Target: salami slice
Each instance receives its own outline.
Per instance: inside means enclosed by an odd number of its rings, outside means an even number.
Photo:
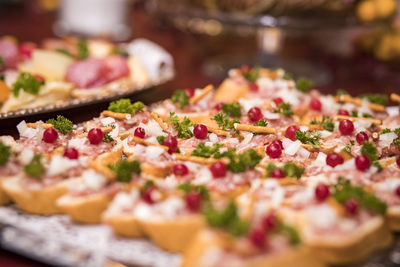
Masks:
[[[129,76],[130,72],[126,59],[119,56],[110,56],[104,59],[105,64],[106,64],[109,69],[109,70],[106,76],[109,82],[113,81],[122,77]]]
[[[4,59],[6,67],[7,68],[14,68],[16,67],[19,60],[19,56],[18,49],[17,45],[12,42],[8,40],[0,40],[0,56]]]
[[[66,80],[72,83],[81,88],[91,88],[100,86],[106,84],[108,80],[106,76],[109,69],[103,60],[92,58],[88,58],[90,59],[83,60],[70,65],[67,70],[66,76]]]

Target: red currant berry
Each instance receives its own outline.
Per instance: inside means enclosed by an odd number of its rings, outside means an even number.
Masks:
[[[146,133],[145,134],[145,130],[141,127],[137,127],[134,132],[134,136],[142,139],[144,138]]]
[[[70,159],[78,159],[79,155],[79,153],[77,149],[73,148],[66,148],[66,150],[64,152],[63,156],[66,157]]]
[[[356,140],[359,145],[363,145],[361,144],[365,141],[368,141],[368,137],[369,138],[367,134],[367,132],[366,134],[363,130],[362,132],[359,132],[356,136]]]
[[[395,190],[395,194],[400,197],[400,186],[398,186]]]
[[[195,93],[193,89],[190,89],[189,88],[185,89],[186,94],[190,97],[190,98],[194,96]]]
[[[353,199],[350,199],[346,201],[344,205],[346,210],[349,214],[353,215],[357,214],[358,210],[358,203],[357,201]]]
[[[293,141],[297,140],[296,139],[296,132],[300,130],[300,128],[296,125],[291,125],[293,126],[289,126],[286,130],[285,133],[285,137],[292,140]]]
[[[184,176],[188,174],[189,172],[189,171],[186,165],[182,164],[177,164],[173,166],[173,173],[177,176]]]
[[[253,82],[251,82],[250,84],[249,82],[249,87],[251,91],[255,91],[255,92],[259,90],[259,87],[257,83]]]
[[[37,45],[35,43],[29,42],[24,42],[26,43],[22,43],[19,47],[19,52],[25,60],[26,59],[30,59],[33,51],[37,48]]]
[[[267,232],[272,230],[276,227],[277,221],[277,219],[275,215],[273,214],[268,214],[270,215],[266,215],[262,220],[262,226],[264,230],[265,231]]]
[[[198,139],[205,139],[207,137],[208,131],[207,127],[206,126],[202,124],[199,124],[195,126],[193,130],[194,136]]]
[[[282,149],[280,145],[277,143],[271,143],[268,147],[267,145],[266,151],[267,155],[271,158],[278,158],[280,157],[282,153]]]
[[[335,153],[328,154],[326,158],[326,164],[332,167],[334,167],[336,166],[344,163],[344,161],[343,157],[339,155],[340,154],[333,152]]]
[[[240,68],[241,71],[243,72],[247,72],[251,70],[250,66],[245,64],[243,64]]]
[[[279,104],[283,103],[283,99],[280,97],[275,98],[273,99],[274,103],[278,106]]]
[[[281,140],[276,140],[271,143],[273,144],[278,144],[281,148],[283,151],[283,144]]]
[[[144,192],[142,196],[143,200],[147,203],[149,204],[153,204],[154,202],[152,195],[153,193],[156,189],[157,188],[150,186],[152,187],[148,187]]]
[[[396,161],[396,162],[399,168],[400,166],[400,156],[399,156]]]
[[[194,212],[199,210],[202,200],[201,195],[197,192],[195,192],[191,191],[193,192],[189,192],[186,197],[186,204],[189,209]]]
[[[250,236],[249,238],[253,245],[259,248],[263,248],[265,245],[265,232],[261,229],[255,229],[251,231]]]
[[[248,116],[250,120],[250,121],[255,122],[259,121],[262,117],[263,117],[262,112],[258,107],[252,107],[248,112]]]
[[[323,201],[329,197],[330,193],[329,187],[325,184],[319,184],[315,189],[315,196],[318,201]]]
[[[222,109],[223,103],[219,103],[215,105],[215,109],[218,111],[220,111]]]
[[[365,155],[362,154],[362,155],[357,156],[355,159],[355,164],[357,169],[361,171],[363,171],[367,170],[370,166],[370,162],[369,158]]]
[[[222,162],[219,161],[214,163],[210,166],[210,170],[214,178],[218,178],[225,177],[227,171],[226,169],[226,165]]]
[[[43,141],[47,143],[53,143],[57,140],[58,136],[58,132],[53,128],[49,128],[45,130],[43,134]]]
[[[322,110],[322,106],[321,102],[317,99],[312,99],[310,102],[310,108],[316,111],[320,111]]]
[[[339,109],[338,114],[339,115],[350,116],[350,114],[347,110],[343,109]]]
[[[271,171],[270,177],[275,178],[283,178],[285,177],[285,173],[280,169],[275,169]]]
[[[352,121],[348,120],[344,120],[339,123],[339,129],[342,135],[351,135],[353,133],[354,129],[354,125]]]
[[[168,147],[168,153],[171,154],[176,152],[178,147],[178,143],[176,138],[172,136],[167,136],[169,137],[165,138],[162,144],[163,145]]]
[[[90,130],[88,134],[88,138],[91,144],[98,144],[103,141],[104,135],[100,128],[94,128]]]

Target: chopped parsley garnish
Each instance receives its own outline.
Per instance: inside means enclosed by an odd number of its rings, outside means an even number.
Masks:
[[[286,117],[292,116],[294,113],[292,109],[291,108],[291,104],[289,103],[280,103],[277,108],[273,110],[274,113],[278,113],[281,114]]]
[[[240,219],[238,215],[238,211],[236,206],[232,200],[223,210],[217,210],[213,207],[211,202],[206,202],[203,209],[203,213],[209,225],[213,227],[223,228],[233,235],[236,236],[240,236],[246,233],[249,227],[248,223]]]
[[[396,128],[394,131],[395,134],[400,135],[400,128]]]
[[[354,110],[351,112],[351,116],[354,117],[358,117],[358,111],[356,110]]]
[[[21,72],[18,77],[16,81],[12,84],[12,91],[14,96],[17,97],[19,96],[19,93],[21,89],[27,93],[34,95],[38,95],[43,82],[34,77],[31,73]]]
[[[180,123],[178,116],[174,114],[176,113],[174,112],[170,112],[170,115],[169,120],[174,127],[175,129],[178,133],[178,137],[181,138],[189,138],[193,136],[193,133],[191,129],[189,128],[193,126],[193,123],[185,116],[183,120]]]
[[[387,95],[381,94],[364,94],[360,96],[360,98],[364,98],[368,100],[371,104],[372,103],[384,106],[387,104],[388,100],[388,99]]]
[[[78,52],[77,56],[78,60],[82,60],[88,58],[89,56],[89,49],[87,43],[88,42],[84,39],[80,39],[77,43],[77,48]]]
[[[321,125],[323,128],[324,129],[328,131],[333,132],[334,128],[334,124],[332,119],[328,116],[327,115],[323,115],[321,122],[316,119],[312,120],[310,124],[313,125]]]
[[[309,132],[297,131],[296,132],[296,139],[303,143],[304,144],[309,144],[316,148],[320,148],[320,144],[319,140],[321,139],[321,135],[316,131]]]
[[[382,134],[391,133],[391,129],[387,128],[386,128],[382,130],[381,133]]]
[[[237,149],[233,148],[220,154],[219,152],[215,153],[214,157],[217,158],[227,157],[230,161],[228,165],[227,164],[227,169],[235,173],[243,172],[247,170],[248,169],[254,169],[257,164],[261,161],[262,157],[253,149],[248,150],[240,154],[236,154],[236,150]]]
[[[400,140],[399,139],[395,139],[393,142],[394,145],[399,146],[400,146]]]
[[[245,79],[250,82],[256,82],[259,76],[260,68],[256,67],[245,71],[242,71],[242,74]]]
[[[6,67],[4,58],[0,55],[0,71],[5,69]]]
[[[297,90],[302,91],[300,92],[306,93],[311,89],[314,83],[310,80],[306,78],[303,77],[299,77],[301,78],[297,79],[295,86]]]
[[[288,73],[286,71],[285,73],[282,77],[283,80],[287,80],[288,81],[293,80],[292,76]]]
[[[213,145],[212,147],[210,146],[208,146],[203,143],[199,143],[196,147],[192,152],[191,155],[201,157],[208,158],[210,157],[219,151],[219,149],[224,145],[218,143]]]
[[[172,103],[177,104],[179,104],[180,109],[182,109],[189,104],[189,95],[183,90],[176,90],[172,96],[171,99]]]
[[[375,145],[373,143],[364,141],[362,145],[361,152],[363,154],[367,156],[370,160],[372,162],[378,159],[377,153],[377,149]]]
[[[367,118],[371,118],[374,117],[370,114],[366,113],[362,113],[362,117]]]
[[[184,191],[186,194],[195,191],[193,192],[198,192],[201,196],[203,200],[209,200],[209,192],[207,188],[203,185],[193,185],[188,182],[178,186],[177,189],[180,190]]]
[[[224,130],[229,130],[234,129],[234,124],[236,123],[240,123],[240,121],[236,119],[230,120],[227,114],[220,112],[213,117],[212,120],[215,120],[220,128]]]
[[[116,173],[116,177],[117,181],[122,182],[130,182],[132,178],[132,176],[131,178],[132,173],[139,175],[140,175],[141,171],[140,162],[137,160],[129,161],[125,159],[114,165],[107,166]]]
[[[281,221],[278,225],[278,231],[281,232],[288,237],[290,242],[292,245],[296,245],[300,243],[301,241],[300,235],[299,234],[296,229],[286,224],[283,224]]]
[[[387,209],[387,205],[374,195],[366,191],[361,187],[351,185],[350,181],[340,176],[336,185],[333,185],[334,192],[332,196],[340,203],[343,204],[347,202],[348,200],[353,199],[357,201],[361,206],[368,210],[384,215]]]
[[[45,171],[45,170],[41,162],[41,154],[36,154],[31,161],[31,162],[26,165],[25,164],[24,170],[27,175],[37,179],[40,179],[44,173]]]
[[[71,53],[67,50],[65,49],[56,49],[55,51],[62,54],[67,56],[72,57]]]
[[[254,123],[253,125],[256,126],[266,127],[268,124],[268,122],[264,119],[260,119],[260,120]]]
[[[235,103],[231,104],[223,104],[222,107],[222,111],[228,115],[232,117],[240,117],[242,113],[241,112],[241,108],[239,104],[238,103]]]
[[[162,145],[165,139],[165,136],[157,136],[156,138],[159,144]]]
[[[336,96],[346,95],[350,95],[349,94],[346,90],[342,89],[337,89],[336,94]]]
[[[103,141],[107,143],[110,143],[115,141],[108,133],[104,133],[104,136]]]
[[[344,147],[344,151],[351,156],[353,155],[351,153],[352,145],[348,144]]]
[[[0,142],[0,165],[2,166],[6,164],[7,163],[9,158],[11,154],[11,150],[9,146],[5,145],[4,144]]]
[[[73,128],[73,123],[69,120],[63,116],[59,115],[57,115],[56,119],[50,119],[45,122],[49,124],[50,124],[54,125],[53,126],[58,132],[63,133],[68,133],[72,132]]]
[[[144,106],[144,104],[140,101],[134,102],[136,103],[131,103],[131,100],[129,99],[122,99],[115,101],[111,102],[108,108],[108,110],[119,113],[124,113],[135,114],[140,111],[143,110]]]
[[[381,172],[383,169],[382,165],[378,162],[380,161],[376,161],[371,164],[376,167],[378,172]]]
[[[279,169],[283,171],[285,175],[285,177],[295,177],[299,179],[303,174],[305,170],[305,168],[296,164],[292,162],[287,162],[280,168]],[[270,176],[273,170],[278,169],[278,168],[275,164],[271,163],[269,163],[266,168],[267,173],[267,177],[271,177]]]

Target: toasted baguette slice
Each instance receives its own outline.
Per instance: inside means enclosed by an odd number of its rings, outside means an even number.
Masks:
[[[366,259],[372,252],[389,246],[392,242],[392,237],[387,224],[384,218],[379,216],[377,216],[360,226],[357,230],[350,234],[345,236],[341,235],[337,236],[332,236],[328,238],[320,237],[309,234],[307,230],[302,232],[303,240],[307,246],[311,248],[318,257],[323,261],[330,264],[340,264],[338,265],[356,263]]]
[[[326,266],[318,260],[309,249],[303,246],[287,248],[278,253],[264,254],[242,258],[229,260],[229,257],[223,258],[226,260],[217,262],[213,256],[218,257],[219,253],[224,254],[226,247],[226,241],[216,231],[210,230],[206,230],[199,232],[190,244],[183,257],[183,261],[180,267],[223,267],[227,266],[244,267],[284,267],[288,266],[305,267],[321,267]]]
[[[84,196],[75,196],[67,194],[58,199],[56,203],[57,207],[64,213],[68,215],[75,221],[83,223],[94,224],[101,222],[101,216],[104,211],[107,207],[112,199],[111,195],[103,193],[97,193],[92,195]]]
[[[102,221],[110,226],[116,234],[126,237],[135,238],[143,237],[145,236],[139,224],[137,219],[134,215],[128,214],[114,214],[109,212],[105,212],[102,216]]]
[[[394,232],[399,232],[400,230],[400,207],[398,206],[394,206],[396,207],[388,207],[387,215],[388,221],[388,225],[390,230]]]
[[[63,181],[57,183],[53,185],[45,187],[39,190],[27,190],[21,186],[24,178],[13,176],[15,177],[8,178],[3,181],[3,188],[6,193],[17,205],[20,209],[30,213],[44,215],[57,214],[62,212],[56,205],[56,200],[68,192],[70,186],[74,183],[74,179],[70,179]]]
[[[217,90],[214,96],[214,100],[217,101],[225,103],[231,103],[236,102],[242,97],[247,94],[248,90],[249,92],[249,87],[246,85],[239,85],[233,81],[234,80],[228,78],[224,80]]]
[[[189,243],[198,232],[206,227],[206,223],[202,215],[194,214],[192,215],[178,217],[174,219],[156,220],[144,220],[140,219],[139,222],[140,226],[148,237],[157,245],[166,250],[173,252],[183,252]]]
[[[0,206],[6,205],[10,203],[11,201],[11,199],[7,194],[3,188],[2,182],[0,182]]]

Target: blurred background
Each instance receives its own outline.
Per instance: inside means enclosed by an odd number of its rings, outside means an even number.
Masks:
[[[158,88],[154,94],[160,99],[169,95],[174,89],[202,87],[209,83],[218,84],[226,74],[227,69],[245,64],[254,66],[259,65],[272,68],[283,67],[294,76],[305,76],[313,80],[317,86],[325,92],[333,92],[340,87],[355,95],[366,91],[386,93],[400,90],[400,36],[397,0],[191,0],[152,0],[142,1],[118,0],[0,0],[0,36],[17,39],[20,43],[29,41],[40,43],[48,38],[65,36],[70,34],[109,39],[119,42],[139,37],[147,38],[161,45],[172,54],[175,60],[177,74],[175,80]]]

